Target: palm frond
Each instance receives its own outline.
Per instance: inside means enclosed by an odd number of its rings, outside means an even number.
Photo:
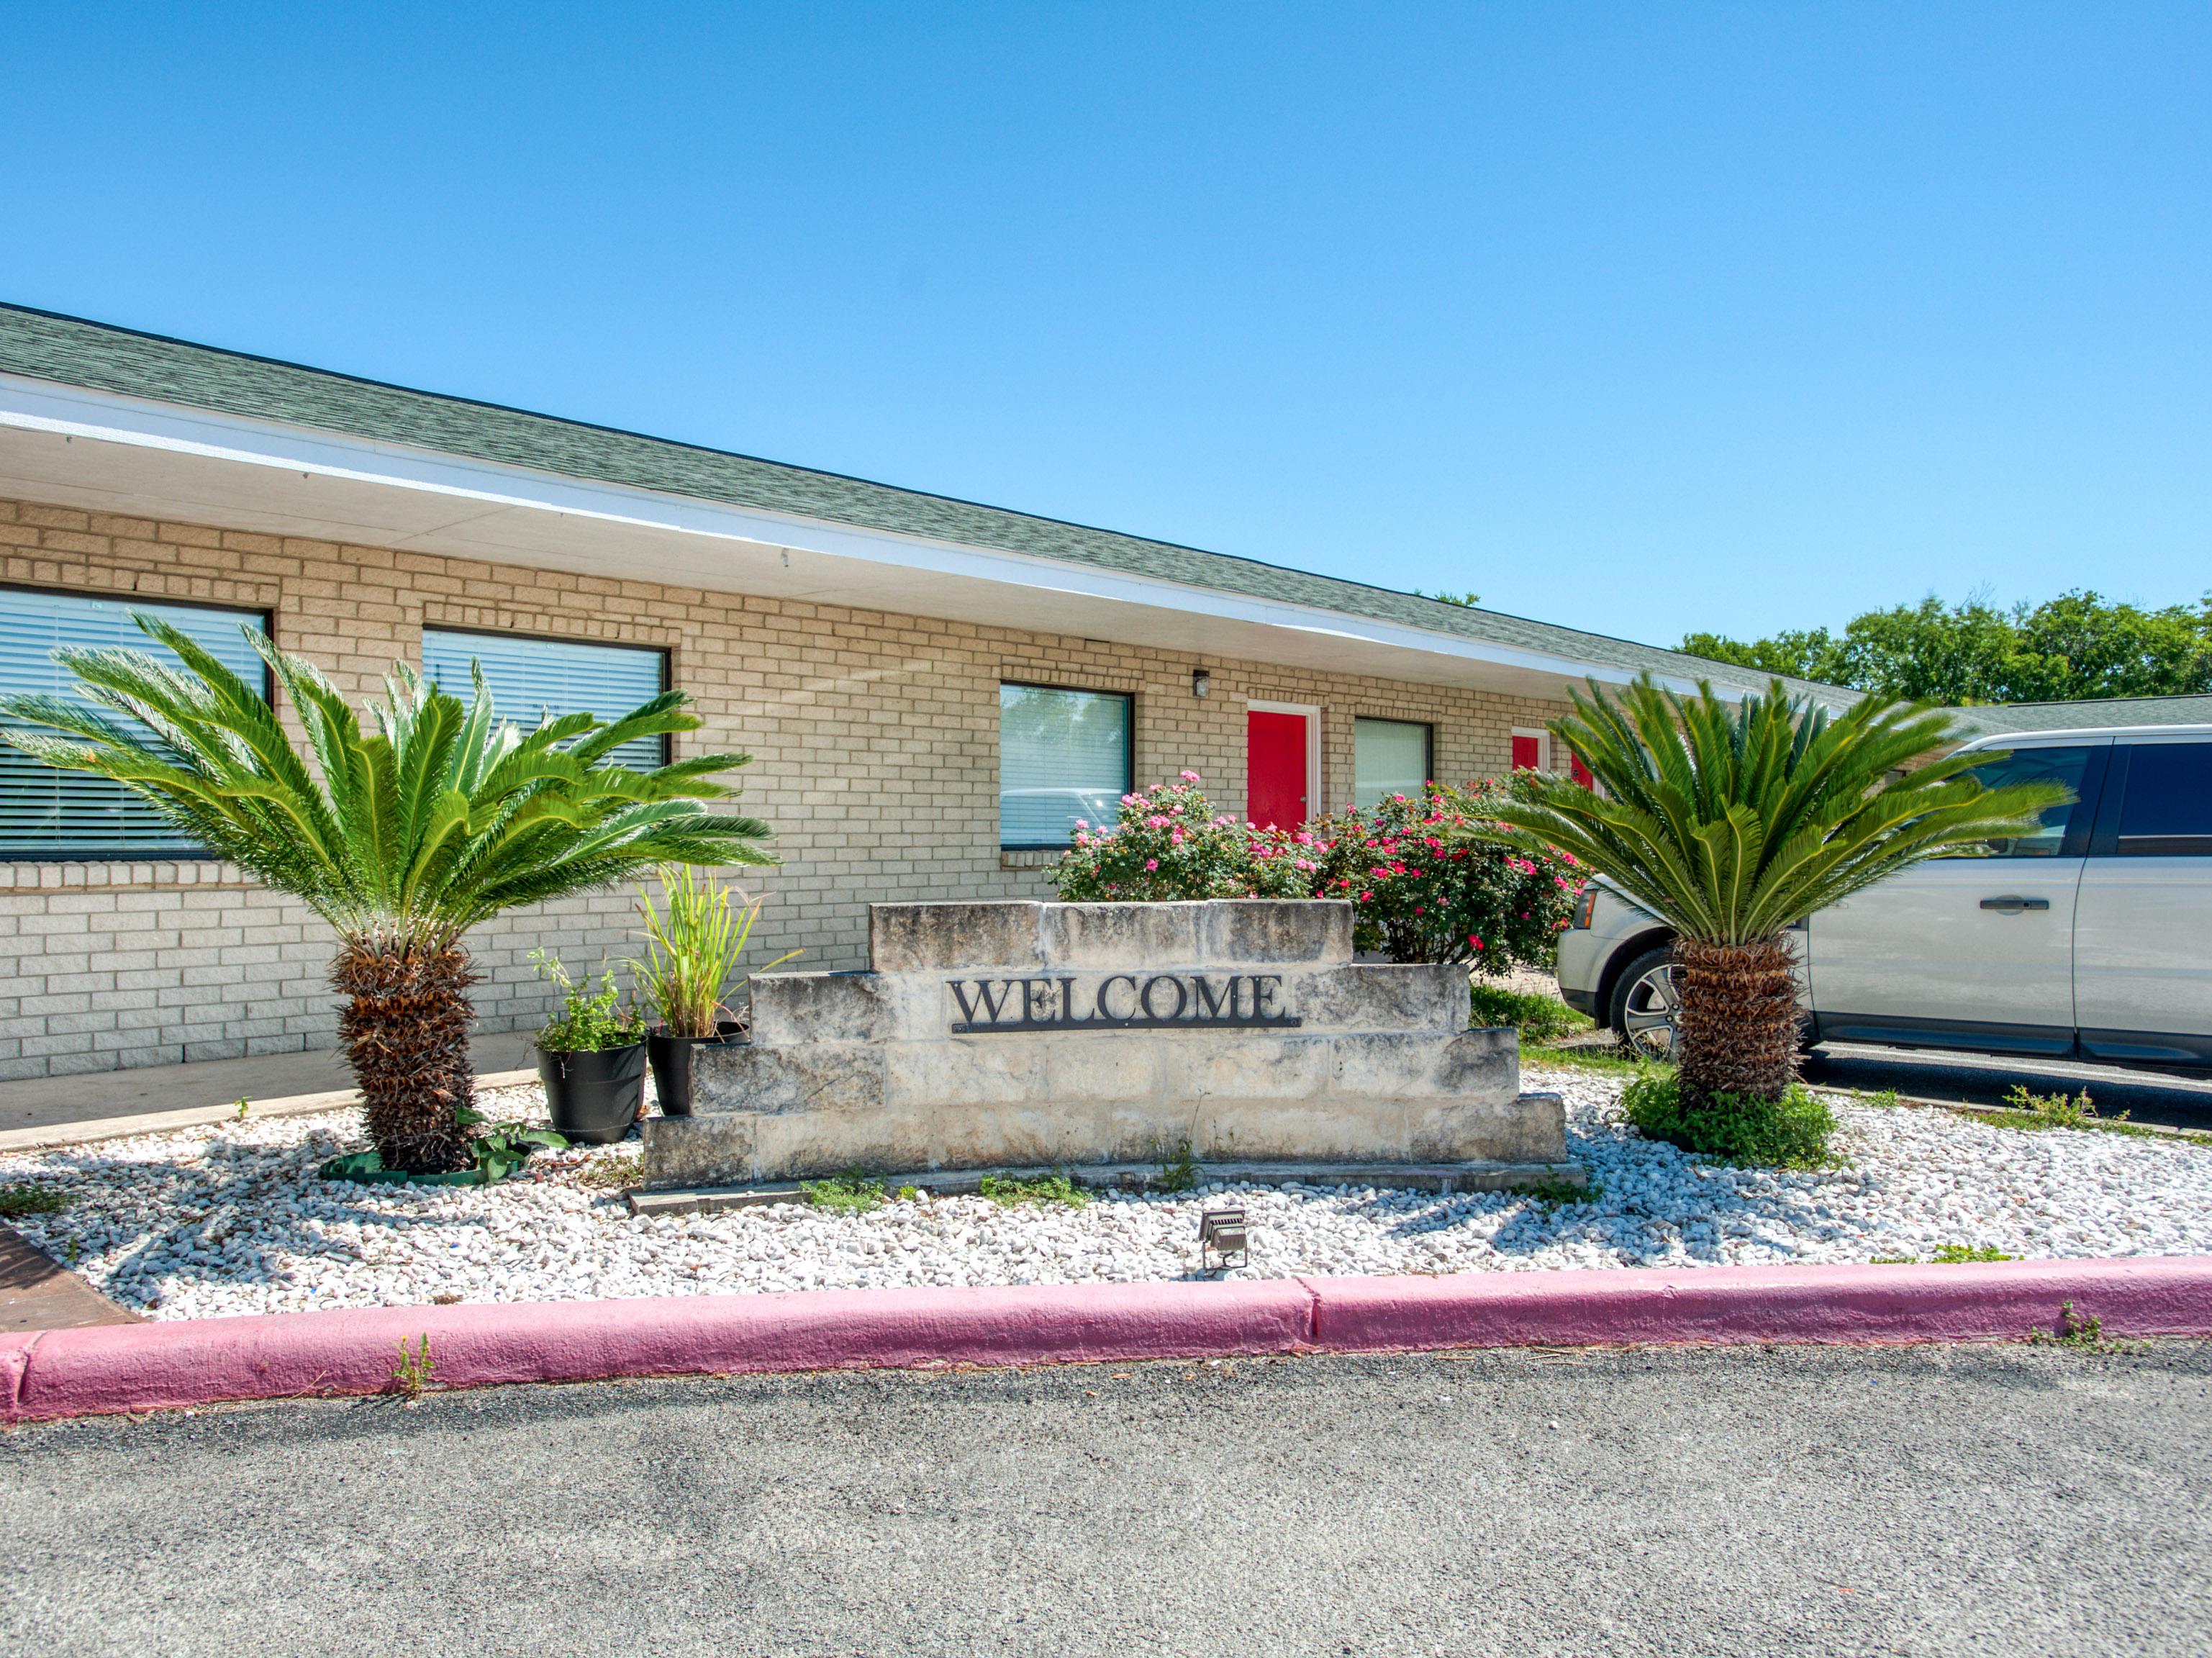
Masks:
[[[1611,695],[1595,683],[1550,729],[1584,762],[1602,793],[1557,777],[1532,778],[1497,815],[1503,828],[1473,832],[1528,846],[1555,847],[1607,878],[1685,937],[1726,944],[1747,944],[1867,888],[1916,861],[2032,829],[2043,811],[2070,798],[2062,785],[2027,781],[1989,790],[1966,772],[1997,756],[1949,755],[1897,774],[1954,738],[1945,715],[1926,706],[1870,696],[1838,715],[1791,700],[1780,683],[1730,706],[1704,684],[1686,699],[1644,678]]]
[[[501,910],[611,884],[663,865],[774,864],[761,820],[708,809],[736,792],[722,778],[750,757],[707,755],[642,772],[609,763],[605,756],[637,737],[687,732],[702,724],[681,692],[664,692],[612,721],[578,714],[545,720],[526,732],[500,720],[479,670],[468,704],[396,664],[381,701],[368,703],[369,727],[314,666],[246,629],[307,733],[304,756],[262,694],[167,623],[134,613],[139,629],[176,656],[173,664],[137,651],[58,651],[86,700],[47,696],[0,697],[0,738],[53,766],[106,776],[133,792],[191,839],[313,907],[345,937],[410,939],[441,948]]]

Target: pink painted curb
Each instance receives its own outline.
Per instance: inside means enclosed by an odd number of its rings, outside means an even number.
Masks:
[[[1743,1342],[1853,1344],[2023,1339],[2032,1328],[2056,1329],[2064,1302],[2073,1301],[2079,1316],[2100,1318],[2108,1336],[2212,1334],[2212,1257],[2136,1257],[2115,1260],[2018,1261],[1937,1266],[1793,1265],[1646,1271],[1629,1269],[1306,1279],[1316,1297],[1316,1345],[1340,1351],[1410,1351],[1445,1346]]]
[[[1247,1281],[958,1290],[838,1291],[768,1295],[343,1310],[48,1331],[21,1340],[23,1362],[5,1406],[9,1420],[167,1408],[230,1400],[390,1391],[401,1344],[428,1337],[438,1388],[657,1376],[963,1363],[1006,1364],[1287,1352],[1304,1345],[1313,1320],[1310,1294],[1293,1281]]]
[[[1714,1342],[1856,1343],[2023,1339],[2032,1327],[2053,1328],[2067,1300],[2114,1336],[2212,1334],[2212,1256],[1925,1266],[1845,1266],[1499,1272],[1448,1276],[804,1293],[332,1311],[0,1335],[0,1418],[10,1422],[268,1399],[389,1392],[401,1342],[429,1337],[437,1388],[639,1376],[959,1364],[1017,1364],[1516,1345]]]

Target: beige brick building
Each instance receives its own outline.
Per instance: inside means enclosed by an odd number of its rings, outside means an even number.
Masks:
[[[774,826],[781,866],[748,883],[765,896],[762,957],[799,948],[812,967],[861,966],[871,901],[1045,896],[1050,852],[1003,843],[1002,684],[1100,694],[1126,723],[1127,774],[1139,786],[1194,769],[1224,810],[1248,806],[1259,704],[1306,734],[1310,758],[1298,787],[1315,810],[1346,801],[1362,786],[1362,732],[1425,743],[1431,775],[1480,777],[1549,753],[1535,736],[1583,677],[1727,680],[1739,671],[1608,639],[1267,566],[0,307],[0,613],[113,616],[118,604],[216,606],[259,617],[279,646],[315,659],[350,696],[374,694],[394,659],[421,664],[428,632],[650,650],[707,721],[678,751],[748,750],[743,805]],[[326,932],[311,914],[217,864],[186,854],[110,856],[63,835],[0,863],[0,1079],[328,1046],[333,1039]],[[632,897],[616,892],[508,917],[471,938],[488,976],[477,1000],[485,1029],[526,1029],[545,1005],[524,957],[542,943],[586,970],[629,950]]]

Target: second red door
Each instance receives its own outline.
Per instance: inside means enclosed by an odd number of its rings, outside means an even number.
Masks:
[[[1296,829],[1309,817],[1309,763],[1308,715],[1255,710],[1248,712],[1248,816],[1261,827]]]

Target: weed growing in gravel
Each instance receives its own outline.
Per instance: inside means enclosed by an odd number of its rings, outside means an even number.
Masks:
[[[2045,1096],[2033,1095],[2025,1084],[2017,1084],[2007,1097],[2005,1111],[1985,1119],[2000,1126],[2034,1130],[2055,1127],[2082,1128],[2100,1121],[2090,1095],[2085,1090],[2070,1100],[2063,1092]]]
[[[2086,1089],[2070,1100],[2063,1092],[2045,1096],[2034,1095],[2022,1084],[2014,1085],[2002,1110],[1974,1115],[1996,1126],[2034,1131],[2056,1127],[2146,1138],[2158,1138],[2155,1131],[2128,1121],[2125,1110],[2112,1119],[2100,1116]]]
[[[1510,1190],[1549,1209],[1599,1202],[1603,1195],[1602,1183],[1592,1176],[1585,1187],[1559,1180],[1514,1187]]]
[[[882,1181],[855,1170],[816,1181],[802,1182],[801,1191],[809,1205],[841,1213],[864,1214],[874,1211],[886,1202],[886,1193]]]
[[[633,1157],[615,1156],[592,1159],[581,1166],[577,1174],[578,1183],[587,1187],[605,1189],[620,1189],[635,1184],[641,1171],[641,1162]]]
[[[1689,1151],[1717,1157],[1737,1164],[1807,1169],[1824,1166],[1832,1161],[1827,1141],[1837,1126],[1832,1110],[1824,1098],[1796,1084],[1778,1101],[1746,1100],[1722,1094],[1693,1108],[1683,1105],[1677,1075],[1670,1070],[1637,1078],[1624,1089],[1620,1102],[1631,1124],[1649,1138],[1663,1140]]]
[[[1178,1144],[1173,1154],[1164,1161],[1153,1183],[1159,1190],[1172,1193],[1190,1192],[1199,1185],[1200,1171],[1194,1157],[1191,1142],[1186,1138]]]
[[[1005,1207],[1058,1204],[1077,1208],[1088,1204],[1091,1199],[1063,1172],[1054,1171],[1045,1175],[1027,1179],[987,1175],[981,1179],[980,1194]]]
[[[2002,1261],[2019,1258],[1992,1247],[1957,1244],[1948,1244],[1936,1247],[1929,1259],[1935,1264],[1957,1264]]]
[[[1990,1247],[1959,1244],[1944,1244],[1937,1247],[1927,1259],[1927,1264],[1958,1264],[2011,1260],[2017,1257]],[[1869,1264],[1881,1265],[1893,1264],[1905,1265],[1923,1264],[1919,1256],[1873,1256]]]
[[[0,1187],[0,1217],[14,1217],[58,1212],[67,1206],[70,1199],[60,1191],[33,1183],[25,1182]]]
[[[403,1338],[398,1344],[399,1358],[392,1375],[392,1387],[410,1403],[419,1400],[430,1382],[434,1367],[427,1332],[421,1338],[419,1351],[410,1351],[410,1343]]]
[[[1569,1007],[1556,996],[1519,991],[1477,981],[1471,983],[1471,1024],[1475,1027],[1515,1027],[1524,1042],[1547,1042],[1592,1029],[1595,1022]]]

